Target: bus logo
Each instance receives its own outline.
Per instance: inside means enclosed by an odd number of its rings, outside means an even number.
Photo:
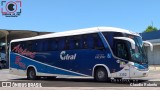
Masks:
[[[20,45],[20,44],[16,46],[11,50],[14,52],[18,53],[18,54],[27,56],[31,58],[34,58],[36,53],[37,52],[31,52],[26,49],[23,49]]]
[[[66,51],[62,51],[60,54],[60,59],[63,60],[75,60],[76,58],[76,54],[70,55],[71,54],[66,54]]]
[[[12,1],[4,0],[2,0],[1,3],[1,11],[2,15],[6,16],[7,17],[16,17],[20,16],[21,12],[22,3],[21,0],[15,0],[17,1],[13,0],[15,1],[10,0]]]

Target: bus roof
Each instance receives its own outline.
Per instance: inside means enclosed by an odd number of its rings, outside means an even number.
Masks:
[[[61,37],[65,36],[78,35],[91,33],[102,32],[121,32],[133,35],[140,36],[139,34],[129,31],[124,29],[112,27],[94,27],[92,28],[79,29],[75,30],[67,31],[54,33],[48,34],[37,36],[27,38],[17,39],[12,40],[11,43],[14,42],[25,41],[29,40],[42,39],[46,38]]]

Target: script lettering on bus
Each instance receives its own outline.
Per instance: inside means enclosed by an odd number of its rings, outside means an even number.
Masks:
[[[15,64],[16,64],[20,67],[24,69],[26,68],[26,65],[20,61],[23,59],[19,56],[16,56],[15,60]]]
[[[105,59],[107,57],[103,54],[96,54],[95,57],[95,59]]]
[[[66,51],[62,51],[60,54],[60,59],[63,60],[75,60],[76,59],[76,55],[78,54],[69,55],[71,54],[66,54]]]
[[[26,49],[23,49],[20,45],[20,44],[16,46],[11,50],[19,54],[27,56],[31,58],[34,58],[36,53],[37,52],[31,52]]]

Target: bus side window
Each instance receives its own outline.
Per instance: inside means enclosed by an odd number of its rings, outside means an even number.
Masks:
[[[49,42],[48,39],[43,40],[43,44],[42,42],[43,47],[43,51],[48,51],[49,49],[48,44],[49,46]]]
[[[38,41],[36,40],[32,42],[33,45],[32,50],[35,52],[39,51],[38,50]]]
[[[24,40],[23,42],[20,42],[16,43],[18,42],[11,43],[11,51],[16,52],[14,51],[13,50],[16,46],[21,45],[19,46],[23,49],[27,49],[24,44],[25,44]]]
[[[75,48],[75,41],[73,35],[71,38],[70,36],[68,41],[69,45],[69,50],[71,50]]]
[[[15,43],[11,43],[11,52],[13,50],[16,45],[16,41]]]
[[[16,42],[12,43],[11,44],[11,51],[15,52],[12,50],[19,44]]]
[[[98,34],[95,34],[93,35],[94,39],[94,49],[104,49],[104,46],[101,39],[100,38]]]
[[[93,39],[92,35],[88,34],[90,35],[83,35],[83,40],[82,38],[83,42],[82,40],[83,44],[83,49],[93,49]]]
[[[90,34],[88,35],[87,36],[87,43],[88,49],[93,49],[94,45],[94,41],[93,36],[94,35]]]
[[[18,44],[16,45],[21,45],[19,46],[23,49],[28,49],[28,47],[26,41],[22,41]]]
[[[65,38],[57,38],[59,39],[58,42],[58,50],[64,50],[65,48]]]
[[[77,41],[78,49],[84,49],[84,40],[83,36],[80,36],[78,37],[77,38],[78,43]]]
[[[87,43],[87,35],[83,35],[82,38],[83,45],[83,49],[87,49],[88,48]]]
[[[43,42],[41,40],[37,40],[35,45],[36,45],[35,49],[36,47],[36,52],[41,52],[43,49]]]
[[[82,49],[82,45],[83,47],[81,36],[77,36],[79,35],[75,36],[74,37],[75,45],[75,49]]]
[[[57,50],[58,46],[57,45],[57,40],[56,39],[52,39],[50,45],[50,49],[53,51]]]
[[[114,32],[107,32],[103,33],[111,48],[114,49],[113,46],[114,41],[113,36],[114,38],[113,33]]]
[[[122,42],[117,42],[116,45],[116,52],[117,50],[116,55],[117,56],[120,58],[127,60],[130,58],[128,56],[126,44]]]
[[[33,41],[26,41],[26,45],[25,46],[25,42],[21,43],[23,49],[26,49],[30,51],[33,51],[32,45],[33,47]]]

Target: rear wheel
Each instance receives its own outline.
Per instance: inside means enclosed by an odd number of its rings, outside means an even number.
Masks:
[[[31,80],[35,80],[36,78],[36,73],[34,68],[30,68],[29,70],[28,68],[27,75],[27,79]]]
[[[94,79],[97,81],[103,82],[104,81],[109,81],[108,74],[105,68],[103,67],[98,67],[95,72],[94,75]]]

